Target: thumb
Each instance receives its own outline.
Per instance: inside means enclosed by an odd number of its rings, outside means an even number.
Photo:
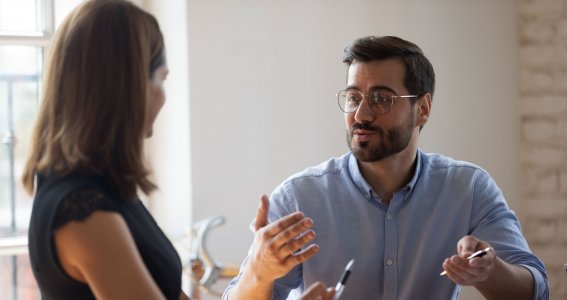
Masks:
[[[262,195],[260,199],[260,201],[255,220],[255,230],[257,231],[268,224],[268,218],[269,200],[267,196],[266,195]]]
[[[459,256],[463,257],[467,257],[476,251],[477,245],[478,245],[480,241],[476,238],[472,236],[464,236],[458,243],[458,252]]]

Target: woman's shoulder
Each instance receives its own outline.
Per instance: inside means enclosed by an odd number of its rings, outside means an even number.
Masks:
[[[81,221],[85,219],[94,212],[100,210],[117,212],[118,208],[112,199],[112,198],[103,188],[94,186],[79,186],[67,194],[59,201],[53,223],[53,229],[54,231],[70,221]]]
[[[52,230],[59,228],[70,221],[80,221],[85,219],[92,213],[98,210],[111,211],[117,211],[118,208],[114,200],[115,196],[110,191],[105,183],[104,177],[98,174],[79,174],[78,173],[61,176],[51,174],[49,175],[38,174],[38,188],[36,193],[34,206],[37,206],[40,210],[42,206],[45,214],[54,216],[52,223]]]

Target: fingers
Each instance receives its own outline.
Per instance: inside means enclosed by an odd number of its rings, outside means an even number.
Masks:
[[[254,242],[251,248],[250,256],[251,258],[248,262],[249,269],[259,277],[266,279],[273,279],[281,277],[288,273],[294,267],[310,258],[319,251],[319,246],[314,244],[307,246],[315,237],[315,232],[309,229],[313,226],[313,220],[307,217],[301,212],[296,212],[283,217],[271,223],[267,221],[268,199],[266,196],[262,196],[260,202],[256,216],[256,221],[254,226],[256,230]]]
[[[315,238],[315,232],[311,230],[306,230],[313,225],[312,219],[305,219],[289,227],[272,238],[271,244],[271,248],[280,260],[285,260],[289,256],[299,254],[299,250]]]
[[[274,240],[275,244],[279,247],[287,243],[289,248],[293,249],[294,251],[298,249],[297,245],[300,245],[300,247],[306,243],[301,242],[307,240],[314,238],[314,231],[306,231],[313,226],[313,220],[310,218],[303,218],[299,221],[294,223],[284,229],[280,231],[274,236]],[[301,234],[305,232],[302,236]]]
[[[334,297],[336,293],[336,291],[334,287],[330,287],[328,288],[327,289],[327,295],[329,300],[334,298]]]
[[[470,279],[476,275],[477,271],[469,267],[467,260],[459,256],[455,255],[445,260],[443,266],[447,271],[449,278],[453,275],[453,277],[457,277],[461,279]]]
[[[261,234],[264,240],[272,239],[272,243],[271,247],[275,250],[281,248],[285,244],[291,241],[297,237],[303,232],[312,227],[313,223],[312,219],[306,217],[300,212],[295,212],[280,219],[262,228]]]
[[[255,230],[257,231],[261,228],[265,227],[268,223],[268,218],[269,200],[267,196],[266,195],[262,195],[260,199],[260,201],[255,220]]]
[[[487,280],[489,276],[494,268],[496,258],[496,254],[488,243],[480,240],[472,236],[464,236],[458,243],[457,247],[458,251],[458,255],[454,255],[447,259],[443,263],[443,269],[447,272],[447,276],[456,283],[462,285],[472,285]],[[493,250],[481,256],[470,258],[470,255],[479,250],[485,249],[489,248]]]
[[[308,243],[314,239],[316,235],[314,231],[310,230],[303,234],[299,237],[287,242],[287,248],[293,253],[295,252]]]
[[[307,247],[301,251],[287,256],[284,260],[284,265],[285,265],[290,268],[293,267],[298,264],[302,263],[306,261],[317,253],[319,252],[319,246],[315,244],[312,244]]]
[[[445,261],[443,264],[443,268],[447,271],[447,276],[453,281],[458,284],[463,285],[472,285],[481,282],[485,281],[488,277],[492,268],[492,266],[489,259],[484,257],[476,259],[483,260],[487,260],[488,264],[478,267],[473,267],[469,265],[470,261],[464,260],[458,256],[453,256]]]
[[[272,224],[268,225],[268,218],[269,200],[266,195],[262,195],[260,201],[255,220],[255,231],[265,228],[262,234],[265,239],[274,238],[275,242],[272,246],[275,248],[279,248],[288,243],[287,248],[289,248],[292,253],[314,238],[314,232],[310,231],[296,239],[297,236],[313,225],[313,221],[309,218],[304,218],[303,214],[299,212],[294,213],[284,217]]]
[[[303,293],[301,300],[331,300],[334,296],[335,293],[334,288],[326,288],[325,284],[321,282],[317,282],[313,284]]]
[[[479,240],[472,236],[466,236],[462,238],[458,241],[457,248],[457,252],[460,256],[464,258],[469,256],[476,251],[478,243],[480,242]]]
[[[466,259],[466,265],[473,267],[482,267],[488,264],[493,258],[495,256],[494,252],[489,243],[480,240],[472,236],[464,236],[458,243],[458,250],[459,256]],[[485,254],[480,257],[469,258],[472,254],[480,250],[487,249],[485,248],[490,248],[492,250]],[[488,259],[482,259],[482,257],[486,258]]]
[[[323,295],[326,291],[326,286],[321,282],[317,282],[313,284],[303,293],[301,300],[307,300],[316,299],[317,296]]]
[[[443,268],[445,269],[447,277],[454,282],[458,284],[465,285],[464,283],[467,281],[464,277],[469,277],[463,275],[465,271],[461,269],[457,268],[455,264],[451,262],[451,258],[447,258],[443,264]]]

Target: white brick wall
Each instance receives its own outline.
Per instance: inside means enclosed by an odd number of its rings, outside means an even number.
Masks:
[[[521,0],[518,5],[520,14],[522,16],[534,18],[545,19],[561,14],[564,5],[563,0]]]
[[[556,134],[556,121],[547,118],[541,117],[543,118],[525,118],[522,124],[523,127],[524,139],[532,143],[544,143],[555,138]]]
[[[554,82],[554,78],[552,74],[548,72],[544,71],[530,71],[526,69],[521,71],[520,78],[520,88],[522,92],[534,92],[549,91],[553,86]]]
[[[562,265],[567,262],[567,0],[518,0],[520,94],[520,110],[522,134],[521,140],[522,188],[523,207],[522,211],[524,232],[533,250],[547,265],[551,290],[551,299],[567,299],[567,276]]]
[[[527,92],[522,92],[521,95],[520,106],[522,117],[558,117],[567,113],[567,103],[564,96],[554,95],[547,95],[544,93],[552,93],[552,91],[542,92],[537,92],[529,89]],[[525,88],[529,88],[529,86]]]

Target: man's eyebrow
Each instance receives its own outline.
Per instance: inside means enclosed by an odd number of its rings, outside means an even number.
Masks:
[[[389,91],[394,93],[397,94],[397,92],[392,88],[388,86],[378,85],[376,86],[374,86],[370,87],[369,91],[375,91],[380,90],[385,91]]]
[[[375,91],[380,90],[385,91],[389,91],[394,93],[397,94],[397,92],[392,88],[388,86],[381,85],[377,85],[375,86],[371,86],[369,89],[369,91]],[[355,90],[360,91],[360,89],[355,85],[350,85],[348,86],[347,86],[346,90]]]

